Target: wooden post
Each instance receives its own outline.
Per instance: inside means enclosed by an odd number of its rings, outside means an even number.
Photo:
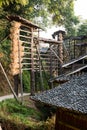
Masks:
[[[19,81],[19,75],[20,71],[19,67],[20,69],[19,64],[19,56],[18,52],[19,48],[18,45],[19,47],[19,29],[21,25],[21,23],[13,21],[11,23],[12,28],[11,26],[10,31],[11,35],[10,33],[11,43],[11,53],[10,58],[11,56],[11,65],[10,65],[12,76],[13,74],[14,82],[14,88],[16,95],[18,95],[18,91]]]
[[[3,67],[1,63],[0,62],[0,66],[2,70],[7,81],[9,85],[10,89],[12,92],[16,100],[19,102],[18,98],[15,92],[14,91],[12,86],[9,80]]]
[[[31,38],[31,95],[34,95],[35,87],[35,78],[34,65],[34,56],[33,52],[34,40],[33,42],[34,38],[33,33],[33,28],[31,28],[32,37]]]
[[[40,78],[41,88],[43,92],[44,89],[43,80],[42,67],[42,62],[40,57],[40,53],[39,49],[40,51],[39,46],[40,46],[39,43],[37,48],[39,60],[39,66]]]
[[[40,79],[41,90],[43,91],[44,89],[43,76],[42,71],[43,67],[40,55],[40,47],[39,49],[40,45],[39,40],[36,46],[36,50],[38,55],[39,63],[39,67]],[[38,40],[39,38],[39,29],[38,31]]]
[[[52,51],[50,48],[50,78],[54,77],[52,75]],[[51,48],[51,44],[49,45],[50,47]]]
[[[62,62],[59,61],[58,66],[59,70],[58,73],[59,75],[63,73],[62,69],[63,57],[63,46],[62,42],[60,42],[58,45],[58,55]],[[63,33],[65,33],[65,32],[60,30],[57,32],[58,40],[58,41],[63,41]]]
[[[75,52],[75,48],[76,40],[74,40],[74,59],[77,58]]]
[[[53,69],[52,64],[53,62],[52,61],[53,59],[51,47],[51,43],[49,46],[50,46],[50,79],[53,78]],[[51,82],[49,84],[51,90],[53,87],[53,82]]]
[[[54,39],[56,35],[57,37],[58,42],[59,40],[58,47],[58,56],[57,56],[59,60],[58,61],[58,75],[62,74],[62,70],[63,56],[63,43],[62,45],[63,39],[64,34],[65,36],[65,31],[60,30],[53,33],[55,34],[52,35]]]
[[[13,76],[14,80],[14,90],[17,96],[18,96],[18,91],[19,79],[19,74]]]

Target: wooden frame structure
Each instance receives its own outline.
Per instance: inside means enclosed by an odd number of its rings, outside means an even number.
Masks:
[[[50,39],[42,38],[39,39],[40,42],[38,43],[43,43],[45,47],[45,44],[49,44],[47,45],[49,46],[46,51],[45,49],[45,53],[43,50],[40,54],[40,55],[42,59],[43,62],[44,60],[46,64],[47,65],[43,67],[46,67],[44,69],[50,73],[50,78],[52,78],[54,76],[58,76],[59,72],[58,71],[58,66],[60,62],[62,64],[64,62],[60,59],[62,58],[58,56],[58,46],[64,42],[62,41],[58,41]]]
[[[21,95],[23,95],[23,88],[22,77],[22,73],[25,69],[26,70],[30,71],[31,75],[30,78],[31,76],[31,93],[33,96],[35,89],[35,72],[36,62],[38,59],[37,60],[36,45],[35,40],[37,36],[37,40],[39,36],[39,29],[41,29],[41,28],[29,21],[25,19],[18,16],[8,16],[7,18],[11,23],[10,35],[11,41],[11,66],[10,66],[13,76],[15,77],[16,76],[16,78],[15,78],[14,78],[14,82],[16,83],[15,87],[17,96],[18,94],[18,78],[17,78],[20,73],[21,92]]]
[[[51,76],[50,77],[58,76],[59,72],[58,73],[60,63],[62,64],[61,56],[58,56],[59,50],[58,52],[59,45],[60,47],[63,41],[62,40],[56,41],[57,40],[39,38],[39,30],[41,29],[40,27],[25,19],[20,17],[21,16],[8,16],[7,18],[11,23],[10,33],[11,43],[11,66],[10,64],[11,71],[14,77],[14,81],[15,89],[16,94],[18,95],[18,86],[19,82],[18,75],[20,75],[21,93],[22,96],[23,94],[23,87],[22,76],[22,72],[26,70],[30,72],[30,75],[31,89],[30,91],[31,95],[34,95],[34,92],[39,90],[39,91],[45,90],[44,85],[43,73],[45,73],[45,77],[47,80],[47,74]],[[40,47],[41,42],[49,44],[49,46],[46,52],[41,52]],[[37,75],[39,75],[40,85],[39,89],[37,87]],[[61,50],[60,53],[62,53]],[[48,87],[47,89],[49,89]]]
[[[63,62],[65,63],[70,61],[71,60],[76,59],[86,54],[87,54],[87,36],[85,35],[83,36],[82,36],[72,37],[74,36],[66,38],[65,37],[64,41],[66,48],[65,46],[67,53],[68,51],[67,57],[68,55],[68,59],[65,61]]]
[[[23,94],[23,89],[22,72],[26,70],[30,72],[30,84],[31,82],[30,89],[31,89],[30,91],[31,95],[34,95],[35,91],[42,91],[46,89],[53,88],[53,85],[46,87],[45,88],[46,84],[44,84],[44,78],[49,81],[49,78],[51,78],[53,83],[54,81],[52,78],[57,77],[62,74],[63,74],[64,64],[67,58],[65,57],[68,57],[68,60],[72,59],[70,52],[66,53],[67,44],[70,50],[72,49],[74,57],[74,58],[78,57],[76,53],[76,48],[79,44],[79,42],[75,40],[81,40],[81,38],[75,38],[69,39],[69,42],[68,42],[62,39],[64,39],[65,32],[61,30],[54,32],[53,37],[54,39],[56,35],[57,36],[57,40],[48,39],[40,38],[39,35],[40,27],[25,19],[20,17],[21,16],[8,16],[7,18],[11,23],[10,33],[11,43],[11,52],[12,50],[11,57],[11,66],[10,66],[12,73],[14,77],[15,91],[18,96],[18,86],[19,82],[18,75],[20,75],[21,93],[22,96]],[[43,43],[45,51],[42,50],[43,47],[40,48],[41,43]],[[70,74],[74,74],[72,73],[77,72],[77,70],[74,71],[69,73]],[[38,89],[38,82],[40,82],[39,87]],[[87,67],[85,66],[81,68],[83,69]],[[66,43],[66,47],[65,48],[64,42]],[[46,44],[48,44],[48,47],[46,47],[45,48]],[[77,60],[74,61],[78,61],[78,58]],[[73,44],[73,45],[70,44],[74,43]],[[82,46],[84,46],[83,43]],[[72,62],[73,61],[69,62],[72,63]]]

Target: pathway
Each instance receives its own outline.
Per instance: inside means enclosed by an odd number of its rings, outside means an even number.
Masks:
[[[14,98],[14,97],[11,93],[10,95],[0,96],[0,102],[4,100]],[[23,96],[25,96],[29,95],[29,93],[24,93]],[[19,94],[19,97],[21,97],[21,94]]]

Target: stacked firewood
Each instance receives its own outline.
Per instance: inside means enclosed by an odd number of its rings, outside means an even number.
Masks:
[[[12,28],[11,26],[10,31],[11,46],[11,52],[10,56],[11,58],[11,62],[10,66],[12,75],[20,74],[19,73],[20,69],[19,71],[20,65],[20,61],[21,61],[20,57],[23,56],[23,52],[22,52],[24,48],[23,49],[22,43],[19,39],[19,34],[21,23],[13,21],[11,24]]]

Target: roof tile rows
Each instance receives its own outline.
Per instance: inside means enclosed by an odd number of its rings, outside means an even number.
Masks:
[[[36,95],[31,97],[31,98],[37,101],[38,101],[51,105],[58,107],[66,108],[72,110],[79,111],[77,112],[87,113],[87,72],[86,74],[72,78],[71,80],[65,83],[58,87],[56,87],[50,90],[48,90],[38,94],[34,94]]]

